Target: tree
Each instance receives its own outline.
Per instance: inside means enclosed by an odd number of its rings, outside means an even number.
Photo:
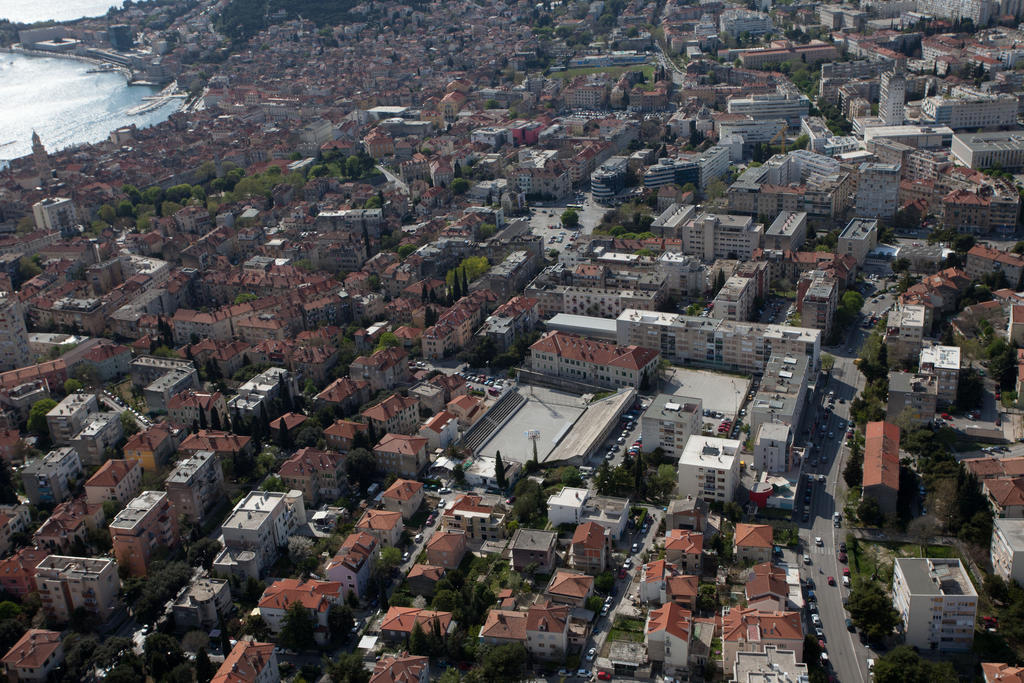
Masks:
[[[340,642],[347,638],[355,624],[351,608],[347,605],[335,605],[330,608],[328,615],[328,626],[332,639],[336,642]]]
[[[864,495],[857,508],[857,513],[858,517],[863,524],[870,526],[881,526],[884,521],[884,514],[876,498],[869,495]]]
[[[864,580],[857,580],[849,597],[848,608],[854,625],[865,633],[870,640],[879,640],[889,635],[899,621],[899,615],[893,607],[892,600],[878,584],[872,581]]]
[[[903,645],[895,648],[877,660],[873,670],[873,680],[877,683],[956,683],[959,678],[951,662],[947,661],[931,661],[922,659],[911,647]]]
[[[408,641],[409,651],[414,655],[421,656],[425,656],[430,654],[426,635],[419,621],[415,621],[411,630]]]
[[[187,552],[188,563],[194,567],[200,567],[209,570],[214,560],[222,547],[220,542],[215,539],[204,537],[198,540],[190,546]]]
[[[699,585],[697,600],[697,609],[703,612],[713,612],[717,610],[719,603],[716,585],[707,583]]]
[[[308,649],[309,645],[314,642],[314,624],[307,609],[299,602],[292,602],[286,611],[280,634],[280,641],[287,647],[298,650],[303,649]]]
[[[561,223],[563,227],[571,229],[576,228],[579,224],[579,213],[574,209],[566,209],[561,215]]]
[[[58,404],[55,400],[47,398],[40,400],[33,404],[30,410],[27,426],[28,430],[40,438],[48,441],[50,438],[49,428],[46,419],[46,415]]]
[[[497,485],[499,489],[503,490],[507,487],[507,483],[505,473],[505,469],[501,455],[500,450],[496,452],[495,461],[495,476]]]
[[[389,545],[381,550],[378,564],[384,573],[389,573],[401,564],[402,555],[398,548]]]
[[[196,679],[197,683],[208,683],[216,673],[216,669],[209,658],[205,648],[202,648],[196,653],[195,664]]]
[[[65,380],[63,384],[64,394],[72,394],[82,389],[84,385],[81,381],[73,378],[68,378],[70,379]]]
[[[485,651],[481,657],[481,672],[485,681],[518,681],[524,677],[528,656],[525,647],[519,643],[512,643],[491,648]]]
[[[376,466],[376,461],[372,454],[364,448],[355,448],[348,453],[345,461],[346,471],[349,479],[358,483],[361,492],[365,492],[373,480],[377,473]]]
[[[455,178],[451,183],[450,187],[453,193],[457,195],[461,195],[468,191],[469,187],[469,182],[463,178]]]
[[[120,421],[122,426],[122,430],[127,438],[139,432],[139,427],[132,415],[126,410],[120,414]]]
[[[594,584],[595,589],[603,593],[609,593],[614,588],[615,578],[611,571],[605,571],[595,577]]]
[[[327,673],[334,683],[368,683],[370,679],[370,672],[365,666],[361,655],[354,653],[345,653],[334,656],[327,668]]]
[[[177,639],[166,634],[157,632],[147,636],[144,642],[144,661],[147,669],[154,677],[161,676],[183,662],[185,658]]]

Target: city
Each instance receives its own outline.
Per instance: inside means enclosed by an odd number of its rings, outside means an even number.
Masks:
[[[1,133],[0,198],[0,662],[9,681],[443,683],[507,681],[1024,682],[1024,3],[1017,0],[896,0],[839,4],[657,0],[575,2],[140,0],[72,21],[0,22],[0,60],[64,60],[120,89],[103,134],[34,112],[25,140]]]

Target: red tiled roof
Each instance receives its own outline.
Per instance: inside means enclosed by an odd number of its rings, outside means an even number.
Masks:
[[[531,351],[553,354],[571,360],[639,371],[660,355],[657,350],[634,346],[623,347],[553,330],[530,346]]]

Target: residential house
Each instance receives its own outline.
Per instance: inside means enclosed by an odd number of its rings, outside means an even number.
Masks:
[[[982,488],[989,500],[997,517],[1009,519],[1019,519],[1024,518],[1024,477],[1007,477],[1003,478],[992,478],[982,481]]]
[[[167,403],[167,416],[170,421],[179,425],[196,429],[209,427],[218,431],[225,424],[228,413],[226,401],[219,391],[211,393],[203,393],[189,389],[172,396]]]
[[[313,505],[317,504],[321,499],[336,500],[340,495],[347,482],[344,456],[337,452],[320,450],[315,448],[307,447],[298,450],[279,467],[278,474],[288,488],[302,491],[305,501]]]
[[[661,663],[665,674],[674,674],[686,671],[689,665],[690,638],[693,625],[692,612],[674,602],[667,602],[660,607],[649,612],[645,628],[645,641],[650,661]]]
[[[360,414],[370,425],[372,434],[415,434],[419,427],[419,401],[415,398],[393,394],[382,401],[364,410]]]
[[[412,607],[405,607],[391,606],[382,619],[380,628],[381,637],[388,642],[398,642],[406,640],[411,633],[415,624],[419,624],[422,630],[429,635],[436,627],[444,634],[450,633],[454,626],[451,612],[434,611]]]
[[[100,504],[108,500],[112,500],[124,505],[138,494],[142,481],[142,468],[138,461],[122,459],[114,459],[104,462],[96,472],[84,484],[87,503]]]
[[[272,643],[262,643],[244,637],[236,643],[219,668],[210,683],[280,683],[279,665],[276,654],[277,647]]]
[[[665,559],[686,572],[701,575],[703,568],[703,545],[704,537],[702,532],[691,531],[680,529],[669,529],[666,533],[664,545],[665,549]]]
[[[403,349],[396,347],[379,349],[369,356],[360,356],[353,360],[349,367],[349,377],[355,381],[365,381],[369,383],[371,394],[384,390],[390,390],[400,384],[407,384],[410,380],[410,374],[407,361],[408,355]]]
[[[424,486],[421,482],[405,479],[396,479],[380,496],[385,509],[394,512],[399,512],[404,520],[409,520],[421,507],[424,497]]]
[[[35,579],[35,571],[38,564],[51,553],[47,549],[40,548],[21,547],[14,554],[0,560],[0,587],[9,594],[17,598],[21,598],[37,590]]]
[[[37,565],[35,575],[36,588],[40,596],[44,611],[59,624],[68,623],[76,609],[81,608],[96,615],[101,623],[105,623],[116,609],[121,585],[115,560],[108,558],[92,558],[49,555]]]
[[[133,500],[115,516],[109,527],[114,553],[120,567],[124,567],[132,576],[145,576],[154,551],[161,548],[166,549],[174,548],[180,540],[177,515],[167,493],[159,491],[145,491]]]
[[[427,447],[432,451],[446,448],[457,440],[459,433],[458,429],[459,425],[458,418],[451,412],[443,410],[425,421],[419,430],[418,435],[427,439]]]
[[[359,520],[355,527],[357,531],[364,531],[374,536],[382,546],[397,547],[400,543],[402,531],[405,529],[401,513],[384,510],[368,509]]]
[[[595,575],[604,571],[609,565],[612,541],[610,531],[595,522],[586,522],[577,526],[571,541],[569,557],[571,566],[579,570]]]
[[[678,567],[662,559],[647,563],[641,568],[639,596],[642,601],[660,604],[667,602],[676,602],[687,609],[692,610],[696,608],[696,600],[699,587],[699,577],[685,573]]]
[[[184,435],[180,429],[167,423],[158,423],[129,437],[123,448],[124,459],[139,463],[144,471],[155,472],[164,466],[175,451]]]
[[[673,499],[669,504],[665,520],[667,529],[679,529],[703,532],[708,510],[708,505],[703,499],[692,496],[684,496],[686,497]]]
[[[579,571],[567,569],[557,569],[548,584],[544,595],[550,602],[568,605],[581,608],[585,607],[587,599],[594,594],[594,577]]]
[[[342,598],[347,598],[350,593],[360,600],[366,597],[366,591],[379,546],[378,540],[374,535],[364,532],[355,532],[347,537],[333,558],[327,563],[325,573],[327,580],[341,584]]]
[[[519,644],[525,646],[527,638],[526,634],[528,615],[524,612],[504,609],[492,608],[488,613],[484,623],[480,630],[479,639],[484,645],[496,646],[512,644]]]
[[[0,554],[6,554],[11,550],[15,535],[27,531],[31,522],[30,506],[23,504],[15,505],[0,505]]]
[[[428,597],[433,595],[437,584],[446,574],[445,568],[437,565],[425,564],[418,563],[413,565],[406,577],[406,584],[411,594],[417,596],[426,596]]]
[[[309,615],[314,626],[314,637],[318,645],[326,645],[330,636],[329,623],[328,619],[331,607],[342,604],[343,599],[341,586],[338,582],[295,579],[279,579],[267,587],[258,603],[260,615],[272,633],[276,634],[280,633],[284,625],[287,612],[292,605],[297,603],[303,606]]]
[[[212,451],[198,451],[178,462],[165,481],[165,487],[176,514],[190,521],[202,523],[209,512],[224,502],[224,484],[223,471],[220,461]]]
[[[511,564],[513,571],[521,573],[529,571],[542,574],[550,574],[558,561],[559,557],[556,551],[557,541],[557,532],[523,528],[519,528],[514,533],[509,547],[511,554]]]
[[[740,523],[735,526],[734,535],[733,552],[735,561],[742,564],[767,562],[771,560],[773,545],[773,530],[770,525],[760,524],[750,524]]]
[[[201,451],[212,451],[222,461],[233,461],[237,455],[246,454],[252,454],[253,445],[250,437],[223,431],[201,429],[194,434],[189,435],[180,445],[180,450],[187,453],[193,453]]]
[[[49,680],[53,671],[62,665],[64,658],[64,650],[60,632],[33,628],[26,631],[21,637],[0,660],[9,681],[35,681],[43,683]]]
[[[467,539],[470,543],[479,543],[491,540],[501,539],[505,537],[505,513],[496,505],[485,505],[481,496],[472,494],[462,494],[440,515],[440,528],[445,531],[457,530],[465,532]]]
[[[460,530],[446,530],[442,529],[435,532],[428,541],[425,548],[428,564],[442,567],[449,570],[458,568],[467,550],[468,544],[466,531]]]
[[[733,607],[722,617],[722,661],[724,669],[730,671],[734,668],[737,652],[763,652],[767,646],[773,646],[781,650],[791,650],[797,653],[797,660],[802,661],[803,655],[804,629],[800,613],[792,611],[778,612],[764,612],[751,608]]]
[[[41,548],[45,548],[54,553],[66,553],[71,551],[73,546],[84,546],[88,541],[88,533],[101,530],[106,520],[102,504],[89,504],[82,496],[58,504],[48,518],[33,534],[33,544]]]
[[[537,658],[548,660],[563,660],[568,651],[569,625],[571,608],[567,605],[561,605],[548,602],[533,605],[526,612],[526,648],[530,655]]]
[[[335,380],[314,397],[314,405],[319,406],[327,406],[341,411],[345,414],[351,413],[371,398],[370,383],[364,380],[354,380],[349,377],[342,377]]]
[[[896,424],[884,422],[868,422],[866,426],[863,466],[862,498],[873,498],[884,515],[895,515],[899,486],[899,455],[900,429]]]
[[[368,445],[369,426],[363,423],[346,420],[337,420],[324,430],[324,435],[327,447],[344,453],[354,448],[357,435],[362,435]]]
[[[455,415],[463,429],[468,431],[486,412],[484,401],[478,397],[467,395],[459,395],[448,402],[446,409]]]
[[[373,448],[378,466],[382,471],[395,474],[402,477],[417,477],[428,463],[427,452],[427,439],[421,437],[387,432]]]
[[[767,612],[784,610],[788,607],[789,599],[789,588],[785,570],[767,561],[756,565],[750,569],[745,586],[745,594],[748,607]]]
[[[401,653],[397,655],[385,655],[376,662],[368,683],[429,683],[430,659],[425,656],[412,656],[407,653]]]

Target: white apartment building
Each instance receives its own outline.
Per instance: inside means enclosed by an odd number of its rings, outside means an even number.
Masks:
[[[745,97],[732,98],[727,101],[727,112],[733,114],[745,114],[756,120],[769,119],[781,119],[786,120],[790,128],[796,128],[800,126],[801,119],[809,115],[810,99],[802,94],[785,90],[781,90],[775,93],[755,94]]]
[[[878,228],[878,221],[874,219],[862,218],[853,218],[839,235],[837,249],[837,255],[851,255],[857,263],[862,266],[869,252],[877,246]],[[898,191],[898,178],[894,183]]]
[[[975,27],[980,28],[987,26],[991,17],[993,5],[989,0],[916,0],[916,7],[918,12],[952,20],[969,19],[973,22]]]
[[[763,226],[754,222],[753,217],[723,214],[702,213],[683,225],[681,235],[683,244],[682,249],[684,254],[695,256],[709,263],[719,258],[745,260],[751,260],[754,251],[760,247],[762,242]]]
[[[588,489],[566,486],[557,493],[550,496],[547,502],[548,518],[554,528],[562,524],[577,524],[581,523],[583,509],[589,495]]]
[[[947,346],[936,344],[932,344],[921,349],[919,357],[919,372],[935,376],[938,382],[938,397],[939,401],[953,402],[956,398],[959,377],[961,366],[961,349],[956,346]]]
[[[791,460],[793,433],[788,424],[777,422],[764,422],[756,432],[753,464],[756,469],[771,473],[781,473],[789,471],[794,464]]]
[[[60,623],[67,623],[75,610],[80,607],[96,614],[103,623],[110,617],[116,607],[120,584],[116,562],[109,558],[92,558],[51,555],[43,559],[36,567],[35,582],[45,611]]]
[[[696,160],[699,171],[700,190],[706,190],[710,182],[723,176],[729,169],[731,158],[729,147],[721,144],[716,144],[703,152]]]
[[[717,501],[723,503],[732,501],[739,478],[740,450],[743,444],[738,440],[695,435],[690,437],[678,461],[678,497],[683,498],[689,496],[709,502]]]
[[[1001,131],[985,133],[959,133],[954,135],[951,144],[951,152],[957,160],[973,169],[989,168],[998,164],[1002,169],[1009,171],[1018,171],[1024,168],[1024,135],[1019,131]]]
[[[817,372],[820,361],[821,331],[773,324],[745,323],[668,313],[628,309],[618,316],[616,323],[618,343],[641,344],[660,351],[662,356],[675,364],[725,368],[746,372],[761,373],[773,353],[806,358],[811,373]]]
[[[165,487],[177,513],[194,522],[201,522],[208,511],[217,505],[224,495],[223,482],[223,471],[219,460],[213,451],[197,451],[191,456],[177,463],[165,483]]]
[[[68,198],[47,198],[33,205],[33,213],[36,227],[41,230],[52,231],[58,231],[72,227],[79,222],[76,208],[72,200]]]
[[[238,502],[221,527],[224,548],[213,563],[213,569],[224,574],[233,573],[242,578],[259,578],[260,573],[277,560],[279,548],[287,545],[287,538],[306,522],[306,515],[301,491],[294,490],[287,493],[254,491]]]
[[[803,244],[806,238],[807,230],[807,212],[781,211],[764,233],[764,248],[783,251],[797,251]]]
[[[298,395],[298,386],[294,375],[286,369],[278,367],[271,367],[241,385],[238,389],[238,393],[228,401],[227,406],[233,416],[251,418],[259,416],[261,405],[269,416],[268,404],[279,397],[283,388],[290,392],[292,396]]]
[[[990,548],[993,571],[1008,582],[1012,580],[1024,585],[1024,519],[997,518],[994,521],[994,525]]]
[[[719,21],[719,30],[728,36],[735,38],[747,33],[753,36],[764,35],[773,31],[774,27],[770,16],[764,13],[738,8],[724,11],[721,15]]]
[[[677,396],[666,394],[659,394],[650,404],[640,419],[642,441],[646,450],[652,450],[659,447],[665,451],[666,456],[677,457],[682,453],[690,436],[701,433],[703,408],[701,399]]]
[[[2,291],[0,295],[0,371],[5,371],[20,368],[29,364],[31,360],[24,310],[20,301],[17,296],[10,292]]]
[[[905,116],[906,79],[900,71],[886,71],[881,75],[880,84],[879,117],[886,126],[903,125]]]
[[[993,95],[976,91],[972,91],[955,98],[936,96],[925,98],[921,106],[922,120],[935,124],[947,126],[953,130],[964,129],[991,128],[1012,126],[1016,124],[1018,105],[1017,97],[1003,94]]]
[[[898,197],[901,164],[895,163],[890,164],[869,162],[860,164],[859,171],[855,209],[856,216],[889,219],[894,216],[899,206]]]
[[[906,644],[923,650],[956,651],[970,650],[973,643],[978,596],[960,559],[896,558],[893,579],[893,604],[902,619]]]
[[[84,392],[70,394],[63,399],[46,414],[46,420],[53,442],[60,445],[66,445],[71,443],[84,425],[88,414],[99,412],[99,405],[95,394]]]
[[[763,423],[783,423],[797,427],[802,419],[803,410],[806,406],[810,373],[808,366],[808,359],[802,356],[775,352],[769,359],[765,366],[761,383],[756,394],[748,407],[751,432],[755,436]]]
[[[713,308],[711,313],[714,318],[739,322],[750,321],[757,293],[754,279],[732,274],[725,282],[713,301]]]
[[[911,304],[897,308],[890,312],[887,322],[885,341],[887,346],[889,358],[899,362],[906,362],[918,357],[922,348],[925,331],[928,327],[927,322],[927,310],[924,305],[916,304]]]

